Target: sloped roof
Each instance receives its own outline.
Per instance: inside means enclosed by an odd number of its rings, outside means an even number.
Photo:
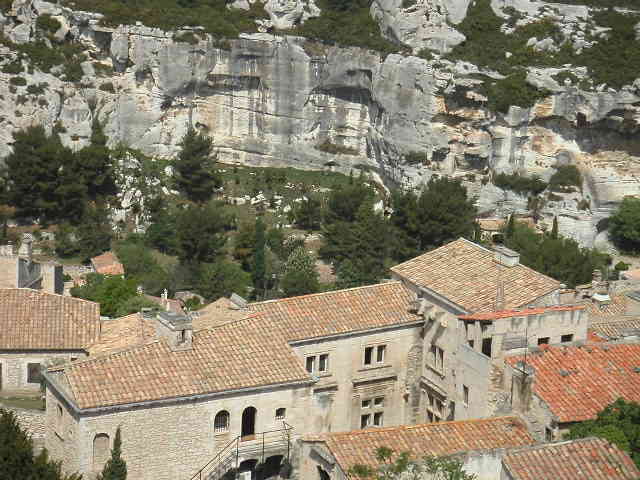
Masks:
[[[86,347],[87,352],[92,356],[102,355],[128,348],[149,343],[155,339],[155,329],[152,320],[144,318],[140,313],[135,313],[130,315],[110,320],[103,321],[99,339]]]
[[[603,338],[608,339],[618,339],[631,336],[640,336],[640,318],[636,317],[626,317],[628,318],[617,319],[606,322],[602,322],[592,323],[590,326],[590,331]]]
[[[168,311],[179,314],[183,315],[184,311],[181,303],[179,300],[175,299],[164,298],[152,295],[144,294],[143,297],[155,303],[161,307],[161,309],[166,310],[168,304]]]
[[[508,452],[503,459],[503,465],[513,480],[636,480],[640,477],[640,472],[630,457],[616,446],[601,438],[588,438],[577,440],[522,448]]]
[[[250,310],[264,313],[273,324],[277,324],[283,331],[285,338],[290,341],[300,340],[402,324],[420,321],[421,317],[408,311],[410,303],[416,296],[400,282],[387,282],[381,284],[269,301],[247,305]]]
[[[279,331],[264,328],[261,318],[256,317],[194,333],[192,349],[187,351],[172,351],[164,340],[159,340],[149,344],[109,355],[73,363],[65,367],[66,377],[79,408],[83,409],[218,392],[237,389],[309,380],[309,376],[289,345],[283,341]]]
[[[626,344],[596,343],[585,346],[568,346],[564,347],[542,346],[540,352],[527,355],[527,365],[535,369],[533,392],[546,403],[559,422],[572,422],[588,420],[596,417],[597,413],[620,397],[628,401],[640,402],[640,370],[636,371],[640,366],[640,344]],[[523,356],[506,357],[507,362],[513,366],[518,362],[524,360]]]
[[[171,351],[165,341],[159,340],[149,344],[103,357],[86,360],[64,367],[73,394],[80,408],[115,405],[301,381],[311,380],[308,374],[288,343],[289,341],[413,322],[420,319],[407,311],[413,294],[398,281],[377,285],[253,304],[244,318],[194,332],[192,349],[188,351]]]
[[[495,309],[498,287],[501,281],[504,291],[504,309],[509,310],[527,305],[542,296],[559,288],[560,283],[521,264],[511,267],[502,266],[494,260],[494,252],[462,238],[391,268],[391,271],[419,286],[427,288],[450,300],[470,313],[489,312]]]
[[[125,274],[123,265],[119,261],[115,254],[109,251],[102,254],[91,259],[91,263],[95,271],[100,274],[107,275],[121,275]]]
[[[75,350],[82,349],[98,337],[100,329],[99,304],[85,300],[45,292],[38,290],[12,288],[14,289],[0,289],[0,349],[33,350]]]
[[[465,320],[495,320],[507,318],[529,316],[534,315],[538,315],[551,312],[571,311],[582,310],[586,307],[582,305],[564,305],[562,306],[545,307],[516,310],[510,310],[491,312],[481,313],[459,316],[460,319]]]
[[[308,438],[313,441],[323,441],[345,473],[355,465],[377,466],[376,451],[379,447],[387,447],[397,453],[408,452],[416,459],[426,455],[443,456],[467,451],[526,446],[535,443],[522,420],[516,417],[497,417],[497,418],[431,423],[427,424],[358,430],[347,432],[323,434]]]
[[[599,305],[597,303],[589,301],[585,303],[590,318],[592,322],[597,322],[610,320],[615,318],[622,317],[626,312],[628,300],[626,295],[612,295],[610,298],[610,302],[605,304]]]
[[[197,331],[202,329],[215,327],[222,324],[242,319],[252,312],[245,309],[239,309],[237,305],[228,298],[222,297],[217,300],[207,305],[193,313],[193,330]]]

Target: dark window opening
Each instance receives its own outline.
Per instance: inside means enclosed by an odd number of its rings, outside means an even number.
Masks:
[[[255,434],[256,410],[254,407],[248,407],[243,411],[242,418],[242,425],[241,436],[245,439],[244,437],[250,437],[245,440],[252,440]]]
[[[492,356],[492,338],[484,338],[482,341],[482,353],[487,356],[490,357]]]
[[[365,348],[364,359],[364,364],[367,365],[371,365],[373,360],[373,347],[367,347]]]
[[[538,338],[537,344],[540,345],[548,345],[550,340],[550,338],[548,337],[540,337],[542,338]]]
[[[550,428],[546,427],[545,428],[545,440],[548,442],[552,442],[553,440],[553,432]]]
[[[374,426],[383,426],[383,412],[376,412],[375,414],[374,412],[373,422]]]
[[[468,346],[473,349],[474,347],[474,340],[468,340]]]
[[[371,415],[369,414],[364,414],[366,415],[361,415],[361,429],[367,428],[370,424],[371,419]]]
[[[286,408],[281,407],[281,408],[276,409],[275,415],[275,419],[278,420],[284,420],[286,415]]]
[[[469,403],[469,387],[463,385],[463,401],[465,405],[468,405]]]
[[[27,383],[40,383],[41,379],[40,367],[40,363],[28,363],[27,368]]]
[[[306,368],[307,372],[312,373],[314,372],[315,368],[315,356],[311,356],[306,358]]]
[[[230,416],[228,411],[224,410],[217,413],[214,420],[214,432],[219,433],[228,431],[229,425],[229,420]]]
[[[573,341],[573,334],[567,334],[561,336],[561,342],[564,343],[569,343]]]
[[[384,362],[386,350],[386,346],[384,345],[382,345],[377,347],[377,362],[380,363]]]
[[[330,480],[330,475],[323,469],[319,466],[317,466],[318,476],[319,480]]]
[[[329,355],[327,354],[321,354],[319,357],[319,364],[318,371],[320,372],[324,372],[328,371],[328,359]]]

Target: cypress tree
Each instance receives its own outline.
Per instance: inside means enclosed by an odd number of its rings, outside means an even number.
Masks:
[[[554,216],[553,224],[551,234],[551,238],[555,240],[556,239],[558,239],[558,223],[557,216]]]
[[[505,232],[505,236],[508,240],[509,239],[513,237],[515,233],[515,218],[514,214],[511,214],[508,221]]]
[[[252,277],[257,296],[259,289],[264,289],[265,287],[264,283],[266,271],[266,260],[265,249],[266,243],[265,226],[261,218],[258,216],[255,226],[255,242],[253,254],[252,271]]]
[[[100,475],[98,475],[97,480],[126,480],[127,476],[127,469],[125,461],[121,457],[121,434],[120,427],[118,427],[114,441],[113,449],[111,451],[111,458],[106,463]]]

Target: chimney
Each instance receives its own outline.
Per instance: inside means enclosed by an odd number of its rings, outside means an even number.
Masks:
[[[161,294],[161,301],[163,308],[164,306],[165,311],[170,311],[170,305],[168,299],[168,290],[165,288]]]
[[[494,247],[494,261],[499,264],[506,267],[513,267],[519,265],[519,253],[500,245]]]
[[[22,237],[22,241],[19,250],[18,255],[21,257],[25,257],[30,264],[32,261],[32,249],[33,237],[30,233],[25,233]]]
[[[169,346],[172,351],[186,351],[192,349],[192,339],[193,329],[190,317],[172,312],[165,311],[161,311],[156,314],[156,330],[157,336],[166,340]]]

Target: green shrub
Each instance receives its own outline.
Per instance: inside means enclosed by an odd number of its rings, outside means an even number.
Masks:
[[[102,63],[97,62],[93,64],[94,72],[95,70],[96,75],[101,76],[110,76],[113,72],[113,67],[109,65],[106,65]]]
[[[23,86],[27,85],[27,82],[25,78],[19,76],[15,76],[10,78],[10,84],[16,86]]]
[[[115,89],[112,82],[106,82],[102,84],[101,84],[99,88],[102,92],[103,91],[110,93],[115,93]]]
[[[520,194],[529,193],[537,195],[546,189],[547,184],[538,177],[536,176],[526,177],[516,173],[511,174],[499,173],[493,177],[493,183],[498,187],[505,190],[510,190]]]
[[[529,84],[526,80],[526,73],[523,71],[519,71],[510,75],[503,79],[491,82],[488,81],[481,86],[481,91],[488,99],[488,105],[490,109],[498,112],[507,113],[510,106],[518,106],[524,108],[531,108],[536,102],[536,101],[550,94],[548,91],[539,89]]]
[[[333,144],[329,139],[327,139],[320,144],[315,146],[315,148],[321,151],[331,154],[358,155],[358,152],[356,149],[340,145]]]
[[[174,36],[174,40],[178,42],[187,43],[193,45],[199,44],[198,43],[200,39],[192,32],[188,31],[189,32],[182,32]]]
[[[576,165],[565,165],[557,167],[556,171],[549,180],[549,187],[551,191],[558,192],[568,192],[573,191],[573,187],[582,188],[582,176]]]
[[[76,57],[70,61],[66,62],[63,70],[66,80],[72,82],[79,82],[83,76],[83,72],[81,67],[81,63]]]
[[[566,71],[562,71],[554,76],[554,77],[558,83],[562,86],[564,85],[566,79],[569,79],[573,85],[577,85],[580,81],[578,77],[572,73]]]
[[[46,107],[50,104],[49,103],[46,99],[42,98],[41,98],[39,99],[38,100],[38,105],[42,107]]]
[[[53,34],[59,30],[62,26],[59,21],[48,14],[43,14],[38,17],[36,23],[37,28],[51,34]]]
[[[22,73],[24,70],[21,60],[18,58],[13,61],[9,63],[2,66],[2,72],[4,73],[16,75]]]
[[[39,84],[32,84],[28,85],[27,89],[27,93],[33,95],[40,95],[44,93],[45,89],[48,85],[47,83],[41,83]]]

